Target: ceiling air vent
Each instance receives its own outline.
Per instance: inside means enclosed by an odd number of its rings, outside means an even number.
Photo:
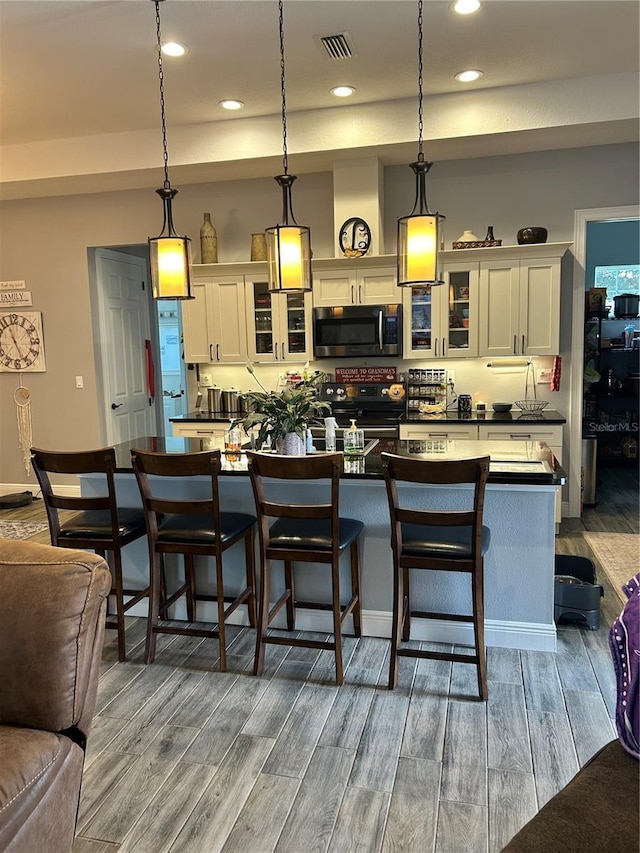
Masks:
[[[346,31],[335,35],[315,36],[314,38],[319,47],[325,53],[326,57],[332,60],[345,59],[353,57],[357,52],[354,46],[353,41],[349,33]]]

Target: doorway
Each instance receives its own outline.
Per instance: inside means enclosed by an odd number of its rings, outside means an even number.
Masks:
[[[114,444],[145,435],[172,435],[169,418],[186,412],[186,377],[182,351],[182,322],[180,305],[177,300],[153,301],[148,283],[148,246],[144,244],[112,248],[100,247],[89,251],[89,265],[96,346],[96,377],[101,405],[104,439],[107,444]]]
[[[584,344],[585,293],[586,285],[587,255],[587,240],[590,223],[600,223],[635,220],[640,219],[640,205],[630,205],[621,207],[576,210],[574,220],[574,256],[575,260],[573,283],[572,321],[571,397],[570,408],[569,463],[569,517],[581,517],[582,444]]]

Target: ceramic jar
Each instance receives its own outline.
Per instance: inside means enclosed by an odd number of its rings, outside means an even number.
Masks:
[[[267,251],[266,238],[264,232],[260,232],[258,233],[253,233],[251,241],[251,253],[250,257],[251,261],[267,261]]]

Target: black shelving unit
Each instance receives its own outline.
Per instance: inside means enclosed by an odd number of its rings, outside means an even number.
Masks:
[[[588,372],[585,376],[583,423],[583,438],[597,441],[597,465],[637,465],[639,433],[638,374],[640,353],[633,342],[625,348],[624,331],[626,326],[632,325],[637,339],[640,328],[640,318],[612,318],[599,316],[586,318],[585,327],[585,368],[591,360],[601,379],[597,382],[588,382]]]

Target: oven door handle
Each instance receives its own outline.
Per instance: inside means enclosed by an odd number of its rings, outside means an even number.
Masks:
[[[384,348],[383,339],[383,311],[381,308],[378,313],[378,328],[379,348],[382,352]]]

